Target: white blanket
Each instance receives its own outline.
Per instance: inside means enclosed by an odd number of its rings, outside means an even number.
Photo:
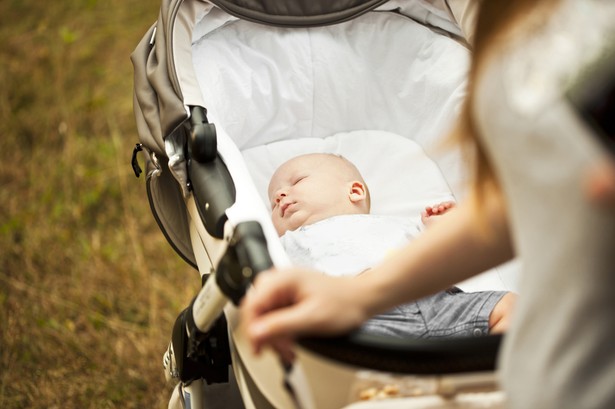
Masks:
[[[388,256],[393,254],[417,236],[420,232],[420,220],[407,218],[373,215],[356,214],[336,216],[326,219],[310,225],[301,227],[294,231],[288,231],[280,238],[293,264],[314,269],[330,275],[356,275],[379,264]]]

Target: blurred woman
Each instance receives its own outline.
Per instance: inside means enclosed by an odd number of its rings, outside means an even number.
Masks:
[[[261,273],[243,304],[242,315],[256,352],[265,345],[288,345],[288,341],[305,333],[338,334],[359,326],[365,319],[399,304],[424,297],[519,255],[523,264],[519,300],[500,356],[502,383],[510,408],[615,408],[615,343],[615,298],[611,295],[615,285],[615,213],[612,206],[604,206],[609,190],[601,189],[600,200],[593,200],[589,181],[598,181],[595,171],[597,163],[611,163],[607,153],[569,99],[569,89],[583,84],[586,74],[615,44],[615,2],[608,0],[483,0],[480,5],[474,37],[473,61],[469,81],[469,93],[456,132],[474,162],[475,182],[472,197],[449,216],[447,223],[436,224],[397,255],[356,278],[333,278],[298,269]]]

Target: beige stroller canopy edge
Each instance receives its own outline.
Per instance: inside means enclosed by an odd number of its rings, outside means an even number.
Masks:
[[[371,10],[387,2],[389,0],[344,0],[332,1],[322,0],[318,1],[310,0],[299,0],[291,2],[283,2],[272,0],[255,1],[251,0],[211,0],[211,2],[228,13],[240,18],[252,21],[279,26],[291,26],[295,27],[324,25],[338,23],[351,19]]]

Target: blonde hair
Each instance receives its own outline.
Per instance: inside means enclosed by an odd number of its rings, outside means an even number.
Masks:
[[[533,13],[545,13],[560,0],[482,0],[480,5],[474,34],[473,55],[468,81],[468,93],[463,105],[461,113],[453,133],[454,138],[461,143],[469,160],[473,165],[473,193],[479,204],[488,190],[500,194],[500,187],[490,159],[482,143],[473,110],[474,106],[476,86],[480,74],[494,48],[504,40],[506,36],[519,20]]]

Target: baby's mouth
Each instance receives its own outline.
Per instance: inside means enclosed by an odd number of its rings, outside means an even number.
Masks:
[[[289,203],[284,204],[281,208],[281,213],[282,217],[284,217],[288,208],[294,203],[289,202]]]

